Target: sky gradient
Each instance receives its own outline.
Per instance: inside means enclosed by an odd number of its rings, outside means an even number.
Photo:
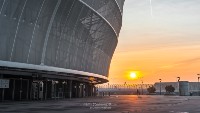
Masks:
[[[144,83],[151,83],[158,82],[160,78],[164,82],[175,82],[179,76],[183,80],[193,81],[197,81],[197,74],[200,73],[200,0],[152,0],[152,15],[151,13],[150,0],[126,0],[124,6],[123,19],[123,23],[122,28],[120,33],[118,45],[116,49],[110,66],[110,70],[109,77],[110,83],[141,83],[142,79]],[[128,76],[131,71],[137,71],[140,73],[141,79],[137,79],[133,80],[128,78]]]

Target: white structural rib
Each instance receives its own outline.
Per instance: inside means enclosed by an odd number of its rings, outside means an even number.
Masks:
[[[119,5],[117,1],[118,0],[115,0],[116,3],[120,11],[120,12],[122,16],[123,11],[122,13],[122,10]]]
[[[90,6],[83,1],[81,0],[79,0],[80,2],[90,9],[94,12],[106,22],[111,28],[114,32],[117,37],[118,37],[118,35],[114,28],[112,26],[108,21],[109,20],[107,20],[98,12]]]

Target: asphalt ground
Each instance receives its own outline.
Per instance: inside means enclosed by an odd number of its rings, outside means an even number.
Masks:
[[[62,100],[58,100],[36,101],[16,101],[4,102],[0,102],[0,113],[200,113],[200,96],[167,96],[151,95],[153,96],[147,95],[139,95],[141,96],[133,95],[115,95],[111,96],[99,97],[82,98],[68,99]]]

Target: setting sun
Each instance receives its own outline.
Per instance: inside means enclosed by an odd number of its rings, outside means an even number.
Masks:
[[[136,73],[132,72],[130,74],[131,79],[132,78],[136,78],[137,77]]]

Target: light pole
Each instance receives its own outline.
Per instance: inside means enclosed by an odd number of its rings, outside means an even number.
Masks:
[[[179,85],[180,77],[177,77],[178,81],[177,79],[178,83],[178,90],[180,96],[180,89]]]
[[[198,94],[200,97],[199,86],[199,81],[200,77],[198,77]],[[200,74],[196,74],[199,76]]]
[[[161,94],[161,83],[162,79],[159,79],[160,83],[160,96]]]
[[[143,80],[141,86],[142,92],[142,96],[143,94]]]
[[[180,80],[180,77],[177,77],[179,83]]]

